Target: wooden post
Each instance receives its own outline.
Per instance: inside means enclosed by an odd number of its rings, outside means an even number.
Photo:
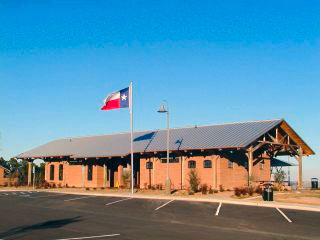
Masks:
[[[105,162],[103,165],[103,187],[106,187],[106,181],[107,171],[106,173],[107,170]]]
[[[28,186],[31,186],[32,182],[32,161],[28,161]]]
[[[252,145],[248,150],[248,185],[249,187],[252,183],[253,178],[252,180],[252,178],[253,174],[252,176],[253,168],[253,150]]]
[[[302,169],[303,152],[303,151],[301,147],[300,147],[299,151],[298,162],[298,189],[302,189],[303,187]]]
[[[83,161],[82,163],[82,186],[84,189],[85,185],[85,166]]]

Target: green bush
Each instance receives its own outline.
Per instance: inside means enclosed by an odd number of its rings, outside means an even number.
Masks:
[[[189,175],[189,181],[190,187],[193,192],[198,192],[200,182],[200,178],[199,178],[197,173],[195,169],[191,169],[193,170],[190,170]]]

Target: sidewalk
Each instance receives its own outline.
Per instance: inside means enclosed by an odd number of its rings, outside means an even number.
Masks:
[[[117,197],[130,197],[140,199],[151,199],[170,200],[185,201],[208,202],[214,202],[231,204],[251,206],[266,207],[274,208],[291,209],[299,210],[320,212],[320,206],[301,204],[294,203],[276,202],[277,201],[269,202],[262,201],[260,196],[244,199],[235,199],[228,197],[226,197],[219,193],[217,194],[204,195],[178,196],[174,196],[172,195],[168,196],[162,193],[160,194],[147,194],[139,192],[135,193],[132,196],[131,192],[126,191],[118,192],[98,192],[86,191],[83,189],[44,189],[34,190],[31,188],[21,188],[19,189],[10,189],[6,190],[2,189],[0,191],[26,191],[51,192],[65,194],[83,195],[94,196]]]

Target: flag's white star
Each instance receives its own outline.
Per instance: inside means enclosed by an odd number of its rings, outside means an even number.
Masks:
[[[121,97],[124,102],[127,98],[127,97],[124,93]]]

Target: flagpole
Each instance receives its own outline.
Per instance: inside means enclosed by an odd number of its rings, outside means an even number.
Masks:
[[[131,148],[131,194],[135,193],[134,192],[134,180],[133,182],[134,177],[133,174],[134,174],[133,157],[133,101],[132,84],[132,80],[130,83],[130,97],[129,101],[130,107],[130,118],[131,136],[130,142]]]

